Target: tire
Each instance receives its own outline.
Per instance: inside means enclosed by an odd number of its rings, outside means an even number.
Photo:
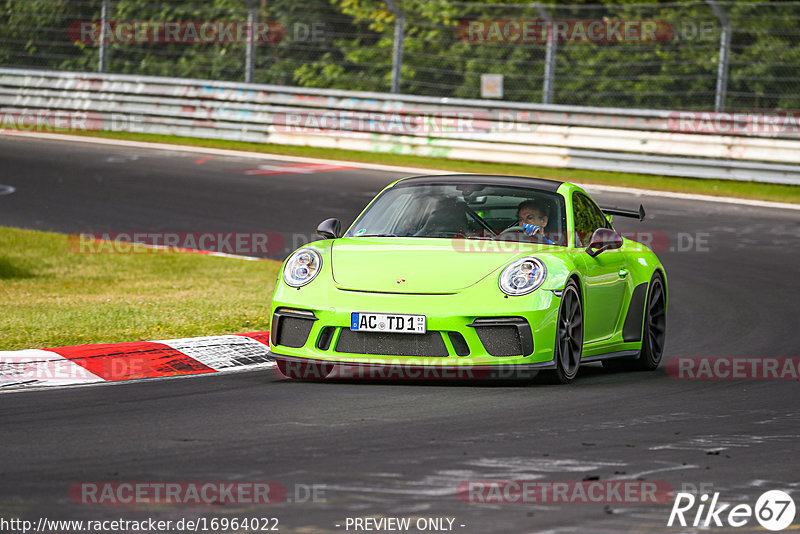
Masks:
[[[642,348],[637,359],[633,360],[627,359],[612,359],[602,361],[604,368],[611,370],[653,371],[658,367],[662,358],[666,333],[666,289],[661,275],[657,271],[651,279],[648,289],[648,295],[644,311],[642,339]]]
[[[644,371],[652,371],[658,367],[662,358],[666,335],[666,289],[660,273],[656,272],[651,279],[645,311],[642,345],[642,350],[639,357],[635,362],[635,368]]]
[[[579,288],[575,280],[570,280],[567,284],[561,298],[557,323],[554,353],[556,368],[552,373],[554,379],[558,382],[564,384],[572,382],[577,375],[579,370],[583,344],[583,314]]]

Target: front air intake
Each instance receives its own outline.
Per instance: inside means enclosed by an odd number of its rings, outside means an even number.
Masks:
[[[486,351],[493,357],[527,356],[533,353],[533,339],[530,324],[523,317],[488,317],[486,318],[478,318],[469,326],[475,328],[477,334]]]
[[[336,351],[357,354],[397,356],[442,357],[448,357],[448,351],[440,333],[435,331],[430,331],[424,334],[410,334],[367,332],[358,332],[343,328],[336,345]]]
[[[277,346],[284,346],[292,348],[299,348],[304,346],[313,327],[314,322],[318,320],[312,312],[303,310],[294,310],[283,308],[279,308],[273,315],[272,325],[273,339],[270,341]]]

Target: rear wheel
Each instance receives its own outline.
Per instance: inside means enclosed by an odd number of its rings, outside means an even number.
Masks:
[[[579,369],[583,343],[583,321],[582,306],[578,286],[574,280],[570,280],[563,293],[557,321],[557,328],[554,355],[556,362],[556,369],[553,373],[556,380],[561,383],[569,383],[575,378]]]
[[[636,367],[641,370],[656,370],[662,358],[665,343],[666,325],[666,290],[660,274],[656,273],[652,278],[647,302],[643,333],[643,344],[640,356],[636,361]]]
[[[666,325],[666,290],[661,276],[658,272],[653,275],[650,283],[645,311],[642,339],[642,348],[639,356],[636,360],[614,359],[603,361],[603,366],[608,369],[615,370],[632,370],[651,371],[657,368],[662,358],[665,343]]]

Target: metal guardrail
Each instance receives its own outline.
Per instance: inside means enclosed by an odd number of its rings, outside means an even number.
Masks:
[[[9,69],[0,69],[0,128],[51,129],[57,112],[70,117],[66,128],[99,129],[395,153],[468,160],[704,178],[729,179],[800,185],[800,128],[760,128],[749,115],[702,114],[649,110],[576,107],[342,91],[184,79]],[[703,125],[724,131],[736,130],[737,136],[704,133]],[[682,131],[688,123],[690,132]]]

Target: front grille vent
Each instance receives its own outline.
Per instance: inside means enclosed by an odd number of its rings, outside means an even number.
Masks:
[[[341,331],[335,351],[357,354],[400,356],[441,357],[447,357],[448,353],[440,332],[430,331],[424,334],[408,334],[352,331],[345,328]]]

